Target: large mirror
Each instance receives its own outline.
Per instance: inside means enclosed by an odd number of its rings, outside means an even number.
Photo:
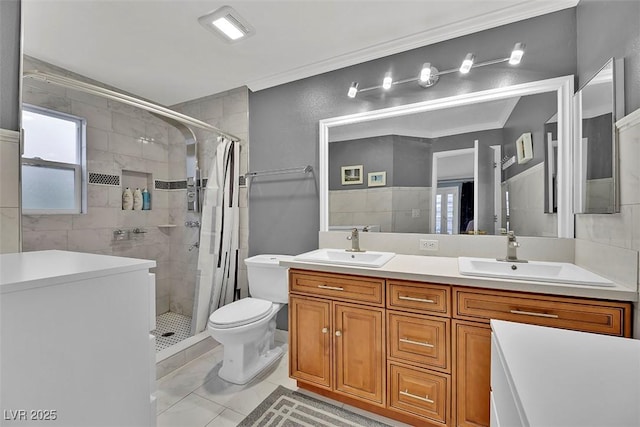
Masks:
[[[573,221],[571,209],[571,174],[570,154],[572,77],[563,77],[323,120],[320,124],[320,153],[321,231],[341,230],[356,227],[375,232],[465,234],[499,234],[505,229],[527,236],[573,237]],[[557,213],[545,209],[546,144],[548,135],[556,141],[555,181],[556,185]],[[556,122],[550,125],[551,115]]]
[[[575,192],[575,213],[605,214],[619,212],[619,198],[617,180],[617,149],[614,123],[617,117],[623,117],[623,104],[615,91],[616,75],[621,69],[612,58],[608,63],[575,94],[575,161],[574,166],[576,179]]]

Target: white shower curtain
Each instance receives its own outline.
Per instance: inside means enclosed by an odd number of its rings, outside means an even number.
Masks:
[[[238,287],[237,282],[239,230],[238,188],[239,160],[239,143],[221,138],[210,166],[209,177],[204,193],[204,200],[202,206],[202,220],[198,263],[195,316],[195,333],[205,330],[209,315],[218,308],[234,301]]]

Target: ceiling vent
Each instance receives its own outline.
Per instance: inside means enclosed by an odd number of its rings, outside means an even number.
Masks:
[[[225,41],[229,43],[235,43],[248,37],[255,34],[255,29],[230,6],[224,6],[216,10],[198,18],[199,23],[205,28],[212,32]]]

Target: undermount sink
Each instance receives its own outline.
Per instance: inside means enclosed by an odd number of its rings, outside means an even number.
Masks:
[[[458,257],[459,274],[467,275],[519,280],[525,280],[572,284],[611,287],[615,286],[613,282],[578,266],[569,263],[532,261],[526,262],[512,262],[486,258],[480,258]]]
[[[294,261],[301,261],[345,265],[374,267],[376,268],[381,267],[394,257],[396,253],[386,252],[365,251],[363,252],[352,252],[342,249],[320,249],[298,255],[294,259]]]

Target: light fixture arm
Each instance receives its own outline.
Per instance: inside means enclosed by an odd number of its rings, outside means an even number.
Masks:
[[[489,60],[482,62],[474,63],[471,68],[471,69],[508,62],[510,57]],[[419,81],[419,77],[413,77],[391,82],[393,87],[394,86],[406,83],[415,82]],[[454,73],[459,72],[459,68],[453,68],[447,70],[439,71],[431,76],[441,76]],[[358,93],[365,92],[378,89],[382,89],[384,87],[381,85],[372,86],[358,89]]]
[[[385,77],[386,85],[384,84],[362,88],[358,88],[358,82],[353,82],[349,90],[348,97],[355,98],[358,93],[382,89],[387,90],[394,86],[412,82],[418,82],[420,86],[427,88],[436,84],[441,76],[456,73],[466,73],[473,69],[481,67],[499,64],[507,62],[512,65],[518,65],[524,53],[525,43],[516,43],[510,57],[506,57],[488,60],[481,62],[475,62],[475,55],[468,53],[462,67],[449,69],[440,71],[428,62],[425,63],[421,72],[425,76],[423,81],[420,76],[397,80],[389,82],[391,79],[391,72],[386,72]]]

